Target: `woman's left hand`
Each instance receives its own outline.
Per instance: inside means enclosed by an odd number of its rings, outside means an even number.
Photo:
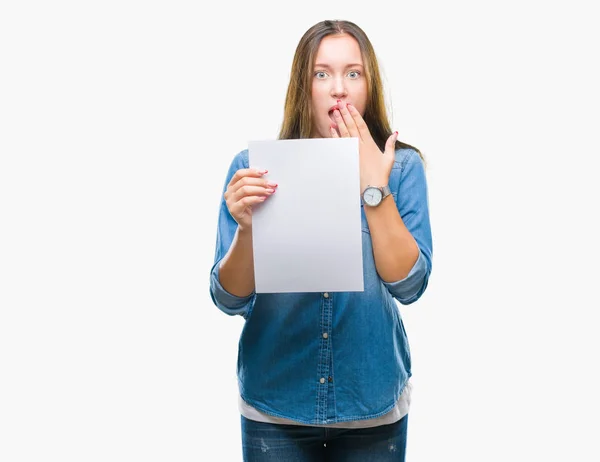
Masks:
[[[346,137],[355,137],[359,139],[359,154],[360,174],[361,192],[369,185],[381,187],[387,185],[395,157],[395,144],[398,134],[397,132],[392,133],[386,142],[383,154],[373,139],[364,120],[358,111],[354,106],[338,101],[339,110],[334,110],[334,115],[337,126],[337,130],[331,126],[331,133],[333,138]]]

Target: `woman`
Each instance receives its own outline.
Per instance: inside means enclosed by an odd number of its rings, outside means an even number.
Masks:
[[[210,281],[211,296],[216,306],[227,314],[244,316],[245,324],[239,341],[238,376],[244,461],[371,461],[404,460],[410,399],[411,360],[408,341],[395,299],[405,306],[418,300],[426,289],[432,266],[432,244],[424,163],[419,151],[397,140],[397,132],[391,133],[385,110],[381,80],[375,53],[364,31],[349,21],[323,21],[310,28],[301,39],[294,57],[279,139],[342,137],[359,137],[360,179],[362,196],[364,292],[255,294],[252,245],[252,207],[276,194],[277,184],[263,178],[265,172],[249,169],[247,149],[235,155],[227,175],[219,217],[215,259]]]

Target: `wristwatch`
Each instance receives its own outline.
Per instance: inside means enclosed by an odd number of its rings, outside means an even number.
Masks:
[[[374,207],[378,206],[383,200],[386,197],[391,194],[390,189],[388,185],[381,187],[377,187],[368,185],[365,189],[362,194],[363,201],[367,206]]]

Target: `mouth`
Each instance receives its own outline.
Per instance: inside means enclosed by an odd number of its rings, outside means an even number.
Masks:
[[[328,115],[331,121],[333,128],[338,128],[333,112],[336,109],[340,110],[338,104],[334,104],[336,105],[331,106],[328,111]]]
[[[333,112],[336,108],[337,110],[337,106],[335,106],[329,110],[328,115],[332,124],[333,128],[337,128],[337,123],[335,122],[335,118]]]
[[[336,109],[340,109],[337,103],[336,105],[331,106],[328,111],[328,115],[331,121],[334,128],[337,128],[337,123],[336,125],[334,114],[333,116],[333,111]],[[347,101],[346,101],[347,104],[351,102]]]

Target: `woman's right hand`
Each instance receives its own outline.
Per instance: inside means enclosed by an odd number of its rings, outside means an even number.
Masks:
[[[229,212],[239,226],[240,230],[247,230],[251,229],[252,223],[252,207],[257,204],[261,203],[274,193],[277,184],[263,178],[267,172],[266,170],[246,169],[239,169],[233,176],[229,183],[224,195]]]

